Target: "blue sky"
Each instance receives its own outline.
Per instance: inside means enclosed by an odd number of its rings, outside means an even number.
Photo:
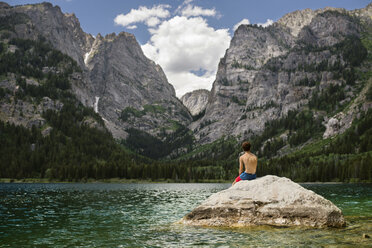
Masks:
[[[84,31],[93,35],[100,33],[104,35],[113,32],[118,33],[122,31],[133,33],[142,47],[146,55],[162,66],[169,80],[175,87],[178,96],[195,89],[202,88],[210,89],[215,76],[218,62],[227,48],[234,31],[234,26],[245,19],[244,23],[255,23],[268,24],[272,21],[276,21],[286,13],[307,8],[316,9],[329,6],[350,9],[364,8],[371,0],[223,0],[163,0],[159,1],[147,0],[50,0],[55,5],[59,5],[63,12],[74,13],[79,19]],[[11,5],[43,2],[36,0],[4,0]]]
[[[308,8],[315,9],[327,7],[327,6],[345,8],[348,10],[365,7],[371,0],[194,0],[193,4],[209,9],[214,8],[221,14],[220,18],[207,17],[209,25],[215,28],[232,28],[236,23],[245,18],[249,19],[251,23],[257,23],[264,22],[268,19],[277,20],[285,14],[297,10]],[[52,0],[50,2],[61,7],[64,12],[71,13],[75,13],[79,19],[82,27],[85,32],[95,35],[99,33],[104,34],[115,32],[125,31],[133,33],[141,44],[146,43],[150,36],[145,26],[141,26],[136,30],[129,30],[114,24],[114,19],[118,14],[127,13],[132,9],[136,9],[140,6],[146,6],[151,7],[157,4],[166,4],[171,5],[174,11],[184,0],[165,0],[163,1],[147,0]],[[44,2],[39,0],[5,0],[8,4],[13,5]]]

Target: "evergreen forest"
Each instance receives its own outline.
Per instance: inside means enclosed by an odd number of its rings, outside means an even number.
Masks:
[[[0,121],[0,178],[18,179],[35,178],[59,181],[77,181],[100,180],[113,178],[135,180],[186,182],[203,182],[232,181],[238,174],[238,157],[241,151],[239,140],[248,139],[252,144],[252,152],[259,156],[257,175],[261,176],[272,174],[286,177],[299,182],[372,182],[372,109],[361,112],[344,133],[332,138],[322,139],[325,128],[322,116],[331,116],[343,109],[351,107],[341,102],[346,98],[345,88],[349,86],[356,88],[361,92],[365,88],[365,101],[372,101],[372,80],[370,70],[364,70],[360,68],[371,68],[372,58],[372,42],[371,33],[367,33],[361,38],[351,37],[329,49],[340,54],[346,62],[345,66],[338,64],[328,68],[328,64],[321,65],[345,81],[344,85],[332,85],[326,88],[320,88],[317,82],[302,81],[298,83],[316,87],[307,106],[294,111],[289,111],[287,115],[279,119],[267,122],[262,133],[243,137],[223,137],[212,143],[200,146],[196,146],[188,128],[180,125],[176,127],[176,131],[170,135],[165,134],[161,139],[136,129],[127,129],[129,135],[126,140],[116,141],[105,127],[102,118],[91,108],[83,106],[77,99],[72,91],[71,78],[74,74],[83,72],[73,59],[54,49],[42,36],[35,40],[28,40],[8,37],[3,31],[0,46],[0,81],[15,81],[17,91],[0,86],[0,104],[21,104],[26,102],[36,107],[46,97],[61,104],[62,108],[45,110],[41,115],[45,122],[40,126],[27,127],[10,123],[4,120]],[[11,30],[19,18],[0,19],[0,30]],[[141,112],[129,108],[122,111],[121,118],[124,122],[130,115],[141,115]],[[298,68],[302,70],[326,70],[318,67]],[[183,153],[172,156],[172,151],[183,149]],[[28,78],[33,78],[38,84],[26,83]],[[317,49],[307,46],[304,50]],[[238,68],[243,67],[238,64],[233,64]],[[45,129],[51,130],[45,135]]]

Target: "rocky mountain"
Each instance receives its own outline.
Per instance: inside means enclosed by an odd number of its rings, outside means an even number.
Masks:
[[[200,114],[205,110],[208,100],[209,95],[210,91],[203,89],[199,89],[201,90],[195,90],[191,92],[187,93],[180,98],[182,102],[188,109],[193,116],[196,116]]]
[[[72,91],[85,106],[91,107],[103,117],[106,126],[111,132],[115,138],[121,139],[127,136],[127,129],[134,128],[147,132],[155,136],[159,136],[161,132],[174,133],[174,122],[184,127],[190,123],[191,117],[187,110],[176,97],[173,86],[169,84],[162,69],[152,61],[145,57],[134,36],[128,33],[123,32],[117,35],[113,34],[94,37],[81,29],[79,21],[74,14],[63,14],[60,8],[49,3],[17,6],[12,7],[5,3],[0,3],[0,17],[5,26],[2,27],[2,40],[6,42],[15,38],[37,40],[41,39],[45,40],[58,50],[74,59],[81,70],[72,74],[69,79],[72,84]],[[45,70],[54,70],[54,68],[45,68]],[[26,80],[33,80],[31,77]]]
[[[307,10],[290,13],[271,26],[265,28],[253,25],[242,25],[236,31],[230,47],[220,62],[217,75],[211,92],[197,91],[183,97],[184,104],[188,106],[190,111],[176,97],[161,68],[143,55],[141,48],[131,34],[126,33],[92,36],[83,32],[76,17],[71,14],[63,14],[59,8],[47,3],[11,7],[5,3],[0,4],[0,178],[45,178],[63,180],[80,180],[114,178],[164,180],[169,179],[185,182],[204,180],[230,180],[236,176],[236,158],[239,153],[239,140],[249,139],[260,160],[258,175],[277,174],[298,181],[340,181],[351,182],[372,180],[372,108],[372,46],[371,5],[353,12],[340,9]]]
[[[327,8],[315,11],[307,9],[287,14],[271,26],[265,27],[254,25],[241,25],[235,32],[230,45],[219,64],[215,82],[213,84],[204,116],[190,125],[195,134],[198,143],[203,144],[215,141],[222,137],[232,135],[241,139],[262,134],[270,121],[284,119],[291,110],[299,112],[309,110],[312,118],[320,121],[323,127],[328,126],[323,137],[329,137],[343,132],[349,127],[357,115],[371,107],[371,102],[366,100],[365,94],[368,89],[370,82],[365,74],[371,67],[366,55],[372,52],[367,50],[371,37],[371,29],[372,3],[363,9],[348,11],[343,9]],[[288,129],[279,135],[284,143],[288,136]],[[319,101],[328,106],[320,106]]]
[[[190,116],[187,110],[176,97],[174,87],[169,84],[165,75],[161,67],[145,57],[141,49],[134,36],[123,32],[118,35],[113,34],[103,37],[98,34],[89,52],[85,54],[85,64],[89,71],[89,76],[92,94],[89,94],[86,100],[84,94],[81,99],[89,104],[89,100],[94,96],[95,101],[94,104],[96,110],[106,121],[110,130],[134,128],[151,133],[156,136],[160,133],[160,127],[164,127],[168,133],[172,131],[173,121],[186,125],[190,122]]]

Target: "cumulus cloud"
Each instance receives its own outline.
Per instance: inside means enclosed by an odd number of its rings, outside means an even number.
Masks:
[[[215,76],[219,60],[223,55],[229,44],[230,40],[228,29],[215,29],[209,26],[207,22],[204,18],[198,17],[175,16],[168,20],[164,21],[155,29],[150,29],[151,38],[142,48],[145,54],[151,59],[162,66],[167,76],[170,83],[173,84],[176,90],[177,96],[181,96],[186,93],[195,89],[205,88],[210,89]],[[191,71],[204,71],[205,73],[201,75],[196,75]]]
[[[260,26],[265,27],[272,25],[274,22],[274,21],[270,19],[266,19],[268,20],[264,23],[259,23],[256,25]]]
[[[250,24],[250,21],[247,19],[242,19],[241,21],[234,25],[233,30],[235,31],[240,25],[245,24]]]
[[[192,4],[193,0],[186,0],[171,13],[171,6],[167,5],[156,5],[151,8],[145,6],[141,6],[137,9],[131,9],[129,13],[119,15],[113,20],[117,24],[125,27],[128,29],[137,29],[137,23],[145,23],[151,36],[148,42],[141,46],[146,56],[153,60],[162,67],[169,81],[175,88],[177,96],[181,96],[190,91],[203,88],[210,89],[214,80],[220,58],[224,55],[225,51],[228,47],[231,38],[228,29],[214,29],[208,25],[206,17],[220,18],[218,12],[214,9],[203,8]]]
[[[144,22],[148,25],[146,26],[153,27],[154,27],[160,23],[160,19],[156,17],[151,17],[149,18]]]
[[[138,27],[135,25],[131,25],[126,27],[128,28],[126,29],[136,29]]]
[[[183,96],[185,94],[192,91],[199,89],[206,89],[211,90],[212,84],[215,78],[215,74],[211,75],[205,75],[201,77],[189,72],[183,72],[179,73],[167,72],[167,77],[170,82],[188,82],[186,83],[179,83],[178,85],[174,85],[176,90],[176,94],[179,98]]]
[[[131,9],[131,11],[127,14],[121,14],[117,16],[114,20],[114,22],[118,25],[120,25],[128,28],[129,27],[133,27],[134,22],[135,23],[144,23],[149,26],[153,27],[160,23],[160,19],[163,19],[168,17],[171,15],[168,9],[172,6],[167,5],[159,4],[161,5],[156,5],[151,8],[147,8],[146,6],[141,6],[137,9]]]
[[[189,4],[188,3],[185,7],[180,10],[181,15],[184,16],[188,17],[195,16],[216,16],[217,13],[215,9],[204,9],[198,6],[193,6]]]
[[[193,2],[193,0],[185,0],[181,6],[189,4]]]

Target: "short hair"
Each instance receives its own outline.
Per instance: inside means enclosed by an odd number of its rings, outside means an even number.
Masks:
[[[250,142],[246,141],[242,143],[242,149],[245,151],[250,151],[251,146]]]

